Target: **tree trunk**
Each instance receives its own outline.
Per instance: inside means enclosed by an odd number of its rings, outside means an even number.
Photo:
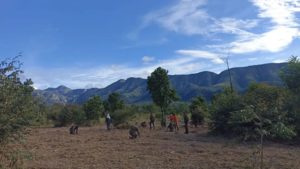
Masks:
[[[233,90],[232,79],[231,74],[229,68],[229,64],[227,60],[227,64],[229,75],[230,81],[231,91],[233,94]]]

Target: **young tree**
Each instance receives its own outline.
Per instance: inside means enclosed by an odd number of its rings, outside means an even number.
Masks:
[[[38,116],[38,112],[37,108],[41,102],[41,99],[35,98],[32,94],[34,88],[32,87],[33,83],[31,79],[26,79],[25,82],[22,82],[19,77],[23,72],[21,68],[22,63],[18,60],[21,55],[20,53],[19,55],[15,57],[9,62],[9,59],[5,60],[0,63],[0,160],[0,168],[4,168],[5,163],[9,160],[11,161],[11,167],[15,168],[17,164],[17,160],[21,158],[21,154],[17,153],[20,151],[13,150],[6,146],[9,143],[14,143],[19,142],[24,139],[23,137],[26,131],[26,127],[32,125],[30,124],[36,120],[34,119]],[[14,157],[7,154],[15,154]]]
[[[243,116],[244,114],[242,111],[235,115],[240,117],[234,120],[235,121],[243,122],[245,119],[250,120],[254,123],[254,130],[257,131],[261,142],[261,169],[263,165],[263,142],[264,136],[275,137],[286,139],[290,139],[296,135],[292,127],[287,124],[289,120],[287,116],[287,112],[283,110],[283,106],[285,103],[286,98],[286,94],[283,88],[276,86],[270,86],[264,83],[254,83],[254,82],[249,85],[249,89],[245,95],[245,103],[253,108],[245,114],[249,116]]]
[[[89,100],[84,102],[83,105],[83,109],[85,113],[86,119],[89,122],[94,121],[98,121],[104,109],[103,108],[101,97],[98,95],[94,95],[93,98],[89,99]]]
[[[117,109],[123,109],[125,106],[124,101],[122,98],[120,101],[120,94],[118,93],[111,93],[110,95],[109,93],[108,99],[105,101],[103,103],[105,111],[108,112],[106,111],[114,113]]]
[[[231,92],[233,93],[234,92],[233,89],[232,78],[231,73],[229,67],[229,58],[228,57],[225,57],[221,59],[225,62],[223,63],[226,63],[228,70],[230,81]]]
[[[161,125],[166,127],[166,119],[165,115],[167,107],[174,101],[178,101],[181,99],[180,98],[177,94],[177,90],[175,89],[171,89],[170,84],[170,82],[168,76],[168,71],[160,67],[158,67],[155,71],[151,73],[151,76],[148,76],[147,86],[147,90],[151,95],[151,97],[153,101],[156,105],[160,107],[162,114],[162,118]]]

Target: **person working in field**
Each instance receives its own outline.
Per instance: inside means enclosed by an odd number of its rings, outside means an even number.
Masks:
[[[174,116],[175,130],[176,128],[178,132],[179,131],[178,124],[178,118],[175,113]]]
[[[140,135],[139,130],[137,126],[136,125],[132,125],[130,128],[129,133],[130,134],[129,139],[133,139],[137,138],[137,135],[141,136]]]
[[[152,129],[152,125],[153,125],[153,128],[155,129],[154,121],[155,121],[155,115],[152,113],[150,114],[150,118],[149,119],[150,119],[150,129]],[[151,124],[153,124],[151,125]]]
[[[170,118],[170,122],[174,121],[174,117],[171,113]]]
[[[185,133],[183,134],[188,134],[188,125],[189,119],[185,111],[183,117],[184,117],[185,129]]]
[[[107,131],[111,130],[110,129],[110,123],[111,119],[109,114],[108,113],[105,120],[107,127]]]

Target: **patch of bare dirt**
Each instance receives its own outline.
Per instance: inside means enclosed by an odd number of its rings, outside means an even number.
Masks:
[[[129,169],[188,168],[205,168],[209,169],[240,168],[248,168],[252,166],[254,161],[252,144],[227,145],[228,141],[220,137],[207,136],[207,127],[201,126],[197,128],[190,127],[190,134],[184,134],[184,129],[182,126],[178,132],[166,132],[165,128],[158,127],[154,130],[149,130],[149,128],[140,128],[141,137],[133,140],[128,139],[129,134],[129,130],[112,129],[111,131],[106,131],[105,125],[90,127],[79,127],[79,135],[70,135],[68,127],[58,128],[40,128],[32,135],[27,137],[27,143],[24,148],[35,153],[35,160],[26,162],[24,168],[47,169],[101,169],[109,168],[114,169],[119,168]],[[300,153],[300,146],[283,146],[279,144],[270,143],[265,146],[264,156],[265,164],[266,168],[300,168],[300,163],[299,159]]]

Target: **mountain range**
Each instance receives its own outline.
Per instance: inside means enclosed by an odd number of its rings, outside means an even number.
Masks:
[[[69,103],[81,104],[95,95],[101,95],[102,100],[106,100],[109,94],[113,92],[119,93],[121,98],[123,98],[126,104],[141,104],[151,102],[151,96],[147,90],[146,92],[147,84],[147,79],[137,78],[132,78],[132,77],[125,80],[121,79],[111,84],[104,88],[78,89],[72,90],[65,86],[60,86],[56,88],[48,88],[44,90],[34,90],[32,94],[40,96],[47,101],[45,102],[49,105],[56,103],[70,104]],[[230,81],[227,69],[219,74],[207,71],[201,72],[195,74],[181,75],[169,75],[172,88],[176,88],[181,102],[189,102],[191,98],[197,97],[201,93],[209,103],[210,97],[215,93],[220,93],[222,88],[226,85],[230,85]],[[250,82],[264,82],[273,85],[282,85],[281,81],[277,74],[283,67],[286,67],[287,63],[270,63],[268,64],[256,65],[245,67],[231,68],[230,71],[232,77],[232,81],[234,89],[243,94],[247,89]]]

